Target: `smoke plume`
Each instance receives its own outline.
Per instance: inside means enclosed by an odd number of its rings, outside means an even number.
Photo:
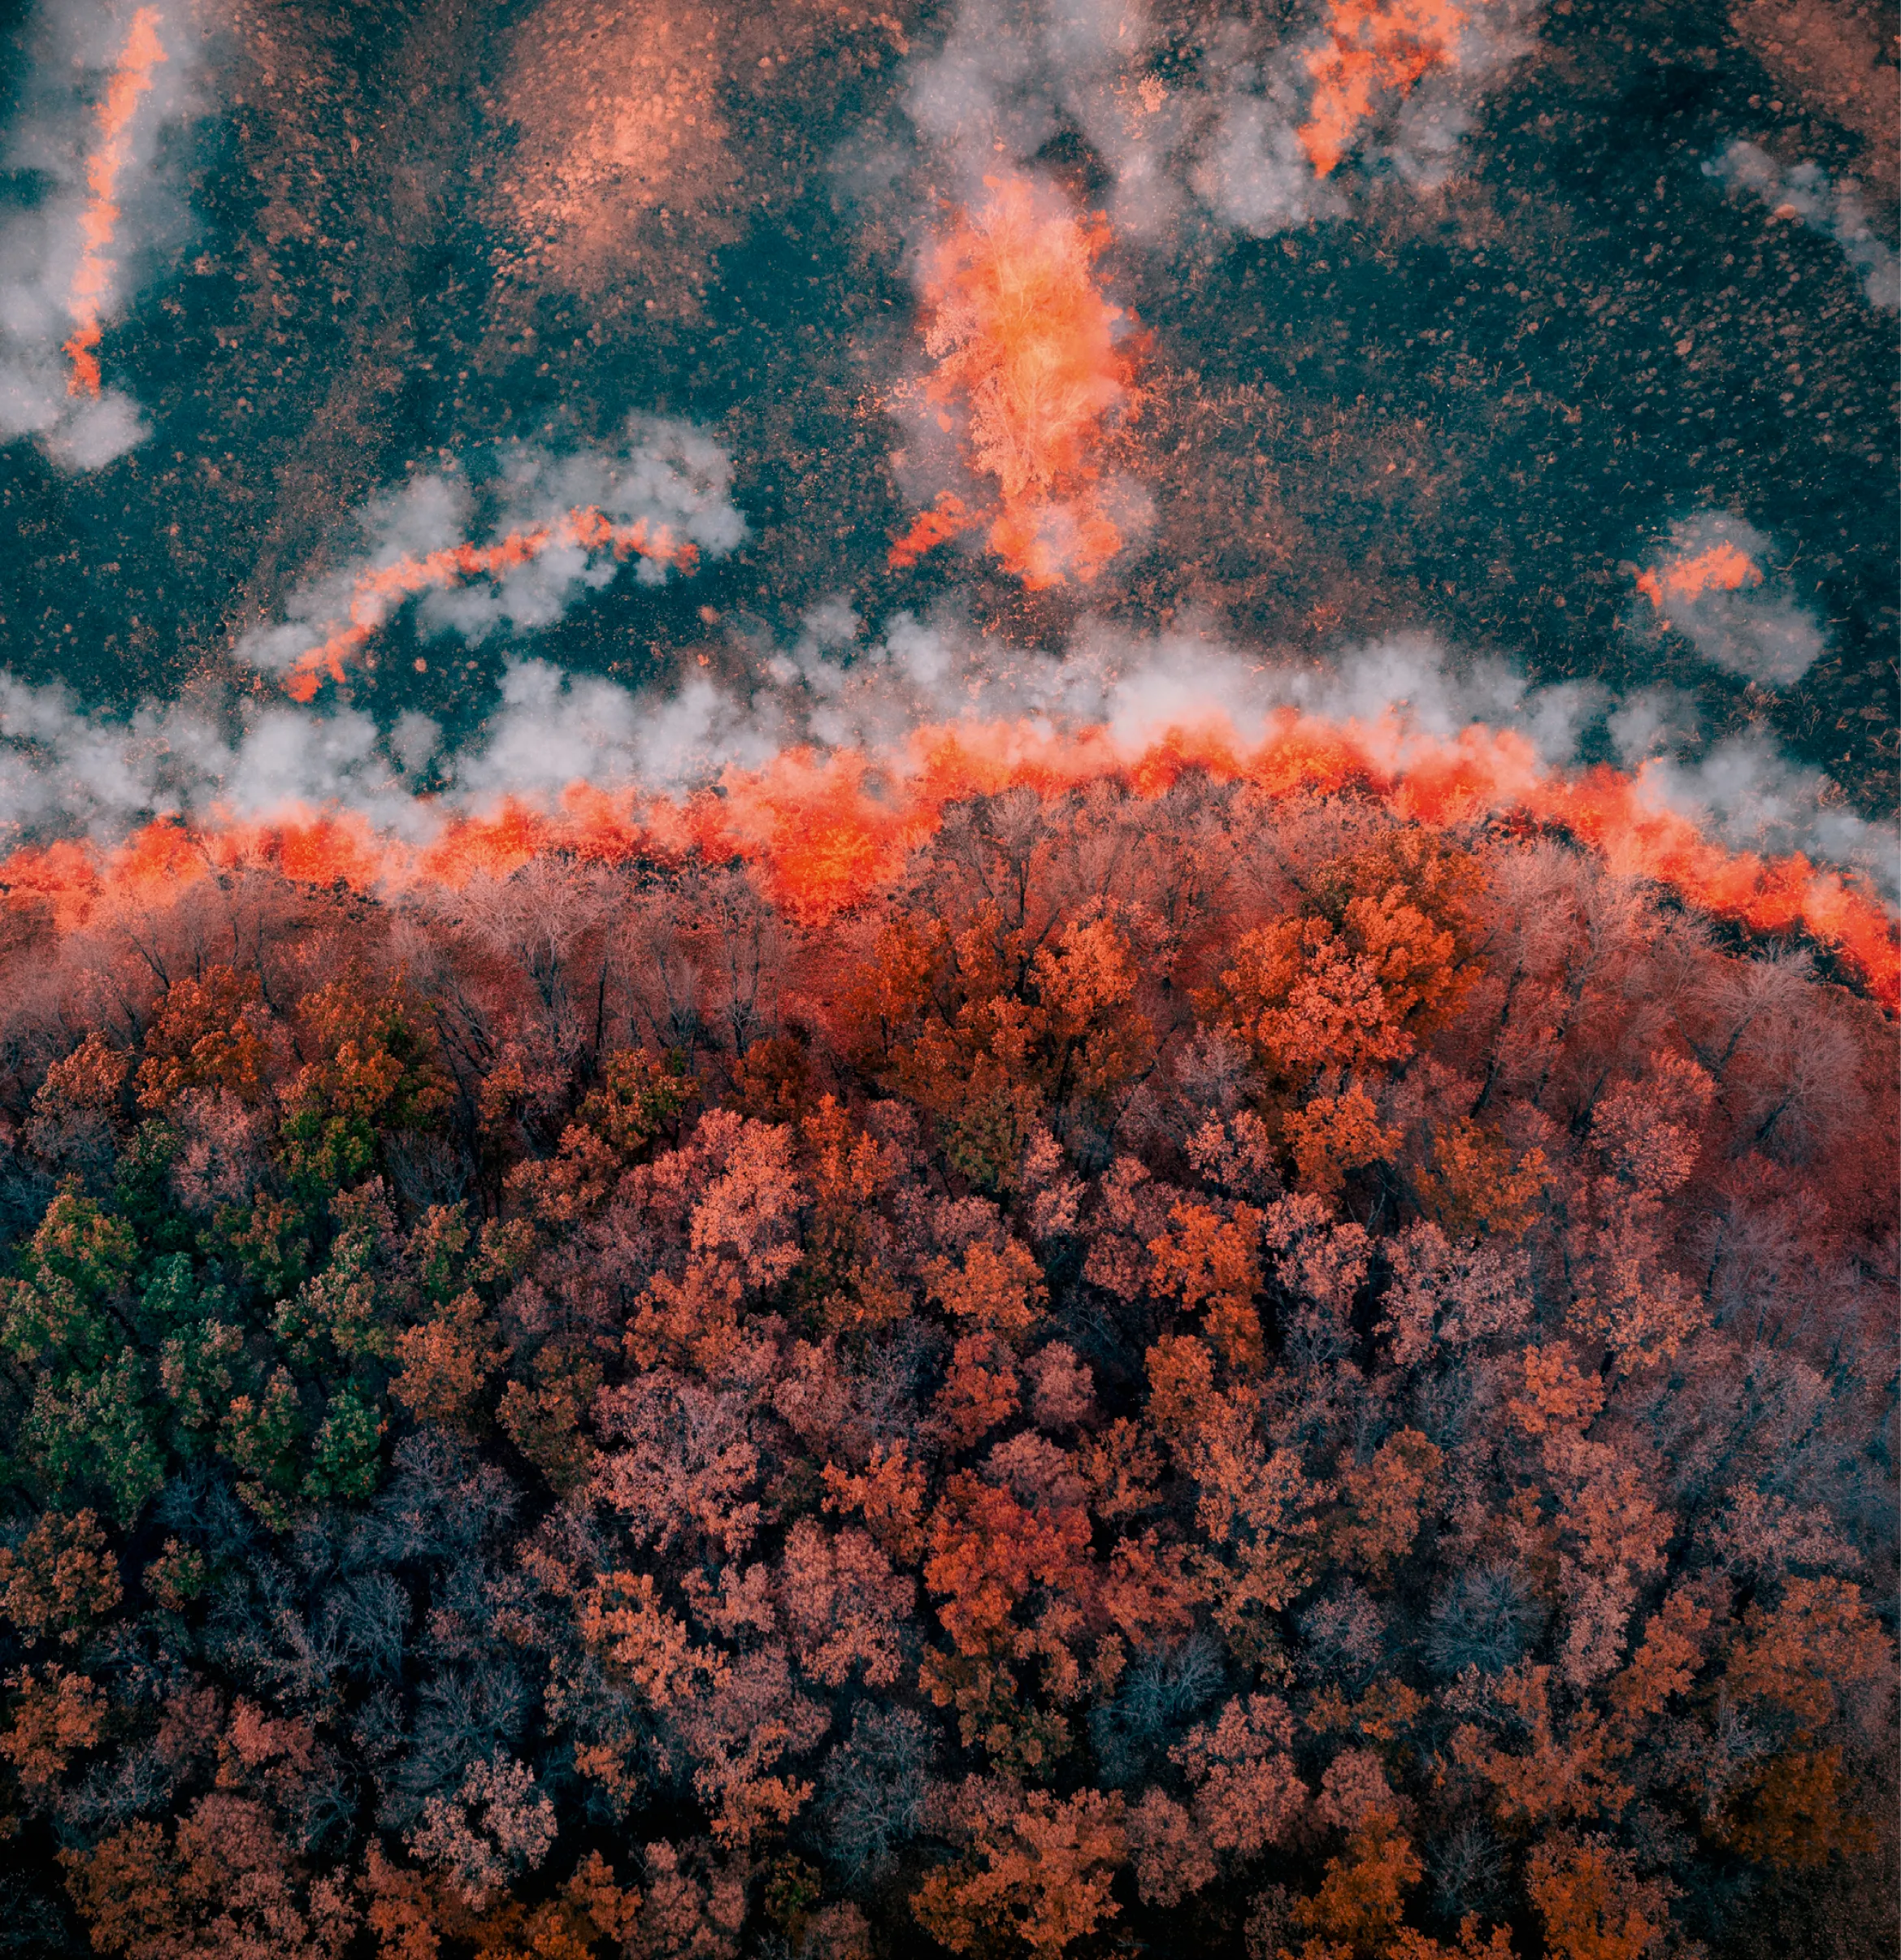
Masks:
[[[1703,164],[1704,173],[1730,188],[1745,189],[1760,198],[1775,218],[1798,219],[1809,228],[1832,240],[1859,275],[1869,303],[1890,313],[1901,308],[1901,258],[1873,232],[1867,210],[1856,191],[1847,184],[1831,184],[1826,171],[1808,160],[1785,169],[1774,158],[1754,144],[1738,139],[1718,157]]]
[[[324,678],[342,681],[347,661],[363,658],[378,632],[410,599],[419,598],[417,624],[426,635],[452,634],[472,644],[497,631],[527,631],[553,624],[582,592],[605,588],[630,557],[642,583],[659,583],[671,566],[691,571],[701,553],[723,556],[744,536],[744,522],[730,500],[731,464],[722,450],[691,426],[635,415],[621,449],[555,454],[532,444],[510,444],[484,457],[479,480],[457,464],[419,477],[368,505],[357,520],[366,545],[343,565],[293,594],[284,622],[246,634],[235,651],[246,664],[283,674],[293,699],[310,700]]]
[[[1636,579],[1638,591],[1647,603],[1636,622],[1640,634],[1668,627],[1689,639],[1700,657],[1725,670],[1767,685],[1787,687],[1800,679],[1824,649],[1823,635],[1811,614],[1768,576],[1771,541],[1745,520],[1724,513],[1702,512],[1671,525],[1668,544]]]
[[[37,201],[0,221],[0,441],[30,435],[58,468],[79,473],[98,470],[139,444],[148,431],[135,401],[108,382],[100,359],[104,331],[137,288],[139,258],[180,233],[184,210],[171,177],[176,158],[167,135],[190,112],[189,48],[180,24],[156,7],[125,9],[100,6],[49,9],[39,22],[24,100],[9,133],[7,166],[41,187]]]
[[[1449,173],[1479,91],[1528,45],[1513,0],[1335,0],[1278,28],[1230,20],[1209,22],[1186,49],[1136,0],[964,0],[940,50],[914,66],[905,106],[936,171],[946,167],[961,176],[963,197],[1002,164],[1026,169],[1054,138],[1071,131],[1087,141],[1112,180],[1107,212],[1118,234],[1160,245],[1193,233],[1188,220],[1262,235],[1345,212],[1350,201],[1340,167],[1350,159],[1366,175],[1433,184]]]

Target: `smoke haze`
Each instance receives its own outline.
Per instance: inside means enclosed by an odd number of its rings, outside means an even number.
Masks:
[[[1881,206],[1856,192],[1886,153],[1860,133],[1777,137],[1751,120],[1745,43],[1691,133],[1660,137],[1599,194],[1591,145],[1644,125],[1608,43],[1560,14],[1483,0],[1341,0],[1279,11],[1099,0],[969,0],[930,15],[862,6],[609,10],[548,0],[488,34],[397,11],[345,63],[315,9],[147,11],[162,60],[139,55],[137,9],[42,7],[15,46],[5,218],[5,509],[15,521],[7,594],[4,822],[15,841],[115,837],[167,810],[202,822],[332,807],[405,835],[513,797],[553,804],[579,783],[682,795],[799,748],[900,769],[920,728],[1009,724],[1136,749],[1167,728],[1220,724],[1249,740],[1281,709],[1428,744],[1509,730],[1555,771],[1614,765],[1733,849],[1810,854],[1892,882],[1891,713],[1873,657],[1894,615],[1875,418],[1894,259]],[[99,392],[73,392],[74,283],[89,236],[99,239]],[[1651,213],[1708,273],[1647,271]],[[1826,304],[1777,314],[1798,274]]]
[[[30,72],[6,138],[7,168],[36,187],[30,202],[0,215],[0,443],[31,436],[57,469],[80,473],[99,470],[142,443],[150,429],[135,398],[102,378],[95,351],[102,325],[119,316],[156,256],[181,244],[189,220],[181,192],[184,127],[197,110],[193,85],[194,46],[184,8],[116,8],[104,4],[46,8],[35,16]]]

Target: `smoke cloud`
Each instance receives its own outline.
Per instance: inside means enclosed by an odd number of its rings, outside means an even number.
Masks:
[[[1873,230],[1867,210],[1854,187],[1839,183],[1832,185],[1826,172],[1814,162],[1804,161],[1786,170],[1774,158],[1754,144],[1738,139],[1717,158],[1704,163],[1703,171],[1726,187],[1747,190],[1760,199],[1776,217],[1793,218],[1834,241],[1860,275],[1869,303],[1890,313],[1901,309],[1901,259]]]
[[[1700,512],[1671,525],[1668,543],[1636,582],[1647,605],[1635,618],[1636,631],[1647,635],[1666,626],[1688,638],[1701,658],[1725,670],[1771,686],[1787,686],[1799,679],[1824,650],[1824,637],[1812,615],[1765,571],[1773,549],[1769,540],[1744,519],[1721,512]]]
[[[671,566],[690,570],[700,555],[723,556],[745,536],[745,523],[730,498],[731,463],[723,450],[691,425],[636,414],[619,449],[556,453],[530,444],[507,444],[481,457],[479,478],[454,462],[371,502],[356,519],[365,543],[341,566],[293,593],[282,622],[245,634],[235,652],[245,664],[285,675],[295,698],[310,699],[323,674],[341,679],[345,659],[361,655],[382,627],[413,597],[421,632],[478,644],[497,632],[523,633],[553,625],[583,592],[605,588],[631,556],[640,583],[659,584]]]
[[[1052,140],[1069,130],[1084,137],[1112,178],[1107,213],[1119,234],[1155,244],[1182,236],[1188,218],[1261,236],[1345,212],[1350,202],[1342,160],[1351,158],[1357,172],[1424,186],[1449,175],[1478,94],[1500,68],[1526,50],[1522,7],[1482,0],[1334,0],[1281,32],[1231,20],[1213,22],[1185,54],[1138,0],[965,0],[938,52],[914,65],[905,107],[935,167],[948,167],[966,201],[999,166],[1026,168]]]
[[[128,720],[86,713],[60,687],[36,689],[0,676],[0,844],[79,832],[109,843],[156,815],[239,822],[340,809],[412,842],[508,797],[549,807],[575,785],[677,795],[717,783],[727,770],[761,770],[791,749],[855,753],[902,770],[909,738],[922,726],[1015,726],[1029,742],[1097,727],[1123,752],[1219,725],[1252,744],[1288,708],[1333,725],[1356,724],[1387,765],[1401,770],[1474,726],[1517,731],[1553,769],[1614,747],[1652,803],[1683,813],[1733,847],[1809,856],[1864,872],[1890,895],[1898,891],[1896,835],[1847,810],[1834,784],[1757,739],[1706,746],[1685,700],[1654,690],[1618,702],[1591,683],[1539,687],[1498,661],[1458,661],[1426,635],[1401,635],[1352,650],[1333,663],[1275,661],[1187,631],[1138,639],[1086,622],[1061,653],[1009,648],[950,619],[897,614],[875,634],[841,597],[812,609],[791,644],[747,648],[757,680],[749,693],[699,673],[679,686],[636,690],[528,659],[507,666],[496,709],[470,741],[446,755],[436,723],[414,712],[384,731],[361,710],[146,705]]]
[[[1724,740],[1698,757],[1666,755],[1644,763],[1637,773],[1641,790],[1660,804],[1689,817],[1707,835],[1738,849],[1771,856],[1800,850],[1813,860],[1859,869],[1892,902],[1901,895],[1901,835],[1893,825],[1871,822],[1846,805],[1838,787],[1821,772],[1793,762],[1763,735],[1753,735]]]
[[[31,32],[29,74],[6,142],[6,167],[38,189],[33,202],[0,215],[0,442],[32,436],[57,468],[77,474],[98,470],[137,446],[150,431],[136,401],[101,376],[97,349],[102,327],[118,315],[164,249],[181,241],[187,222],[176,130],[193,112],[192,48],[180,10],[99,4],[43,8]]]

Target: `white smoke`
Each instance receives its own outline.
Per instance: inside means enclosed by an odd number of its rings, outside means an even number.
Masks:
[[[905,106],[935,171],[950,169],[966,202],[1000,167],[1024,170],[1065,130],[1083,135],[1110,175],[1109,215],[1119,234],[1158,245],[1180,238],[1195,211],[1220,228],[1265,235],[1347,211],[1352,175],[1388,177],[1419,186],[1442,181],[1455,167],[1460,142],[1482,89],[1530,45],[1521,24],[1529,9],[1513,3],[1465,8],[1443,63],[1404,95],[1375,89],[1375,114],[1355,141],[1353,172],[1318,175],[1297,132],[1308,118],[1316,85],[1309,59],[1330,40],[1319,4],[1283,30],[1217,20],[1186,50],[1165,35],[1142,0],[962,0],[941,46],[913,65]]]
[[[1826,172],[1814,162],[1804,161],[1786,169],[1756,145],[1737,139],[1717,158],[1704,163],[1704,173],[1730,187],[1747,189],[1769,206],[1773,216],[1796,218],[1811,229],[1832,240],[1860,275],[1867,298],[1875,307],[1891,312],[1901,308],[1901,258],[1875,233],[1859,193],[1850,184],[1831,184]]]
[[[1901,897],[1901,836],[1893,825],[1870,822],[1847,805],[1838,787],[1821,772],[1791,761],[1760,735],[1725,739],[1695,760],[1667,756],[1646,762],[1638,771],[1639,787],[1658,802],[1691,817],[1704,832],[1733,847],[1773,856],[1800,850],[1815,861],[1851,868],[1868,877],[1891,903]]]
[[[1701,721],[1693,699],[1681,690],[1668,686],[1656,686],[1640,690],[1625,698],[1606,718],[1606,731],[1622,765],[1630,770],[1660,754],[1688,752],[1699,744]]]
[[[1787,687],[1800,679],[1825,649],[1825,638],[1814,618],[1772,575],[1773,542],[1746,520],[1730,514],[1705,510],[1672,524],[1667,545],[1654,553],[1648,574],[1656,584],[1656,597],[1639,604],[1633,618],[1636,631],[1647,636],[1664,623],[1688,638],[1701,658],[1733,674],[1768,685]],[[1742,554],[1753,569],[1750,581],[1727,590],[1712,583],[1702,591],[1674,589],[1670,569],[1725,545]]]
[[[574,784],[676,795],[714,784],[727,770],[761,768],[790,748],[865,751],[898,772],[909,765],[909,738],[926,726],[1017,723],[1033,737],[1096,726],[1131,755],[1174,728],[1191,732],[1220,720],[1248,743],[1288,708],[1335,724],[1354,722],[1382,761],[1403,768],[1426,740],[1445,742],[1472,726],[1518,731],[1547,767],[1561,767],[1608,737],[1649,794],[1735,847],[1789,852],[1863,871],[1890,895],[1898,890],[1895,831],[1856,816],[1830,782],[1756,739],[1704,747],[1686,700],[1655,689],[1618,702],[1591,683],[1539,687],[1497,661],[1458,661],[1425,635],[1400,635],[1354,649],[1333,662],[1275,661],[1185,631],[1142,639],[1086,622],[1062,653],[1007,648],[953,620],[898,614],[873,634],[842,598],[813,608],[791,645],[746,648],[757,679],[746,690],[697,673],[679,686],[636,690],[529,659],[508,664],[497,707],[471,739],[446,756],[435,722],[412,712],[384,733],[362,712],[148,705],[128,720],[84,713],[60,688],[34,689],[0,675],[0,843],[78,831],[108,843],[155,815],[259,820],[338,808],[413,841],[506,796],[548,806]]]
[[[128,0],[43,7],[28,29],[28,67],[20,106],[5,137],[5,168],[41,186],[35,202],[0,216],[0,443],[30,436],[57,467],[73,474],[94,471],[137,447],[150,432],[136,401],[109,384],[95,397],[68,393],[69,364],[61,348],[76,327],[69,301],[82,249],[80,220],[88,201],[85,167],[98,134],[94,111],[125,43],[136,7]],[[167,249],[181,243],[189,219],[181,184],[184,158],[177,130],[197,111],[193,84],[194,53],[180,5],[163,7],[158,33],[167,58],[153,71],[151,91],[140,99],[128,131],[126,162],[115,182],[120,216],[107,254],[115,270],[101,317],[109,326]]]
[[[556,454],[532,444],[510,444],[484,455],[479,483],[455,462],[373,501],[355,518],[363,544],[334,570],[293,592],[283,622],[246,633],[234,650],[245,663],[281,673],[347,624],[384,625],[412,596],[365,592],[365,579],[403,560],[557,522],[577,508],[592,508],[619,525],[645,519],[714,557],[729,553],[745,536],[744,521],[731,500],[731,462],[718,446],[691,425],[636,414],[620,447]],[[610,585],[623,567],[610,551],[558,541],[520,566],[426,592],[413,601],[422,633],[478,644],[495,632],[531,632],[556,622],[582,593]],[[657,585],[666,576],[664,566],[642,557],[632,562],[639,581]]]
[[[1253,59],[1237,28],[1210,50],[1204,125],[1188,166],[1188,180],[1204,207],[1222,225],[1261,237],[1346,213],[1349,203],[1340,177],[1317,176],[1297,133],[1312,85],[1296,49],[1280,50],[1266,60]]]
[[[206,705],[148,702],[126,719],[86,713],[59,683],[36,688],[0,673],[0,834],[11,842],[77,833],[110,844],[140,824],[167,815],[207,821],[264,817],[300,809],[342,808],[406,837],[425,834],[438,820],[406,780],[425,765],[436,742],[408,717],[387,739],[369,715],[348,709],[319,715],[286,707],[249,708],[235,716]]]

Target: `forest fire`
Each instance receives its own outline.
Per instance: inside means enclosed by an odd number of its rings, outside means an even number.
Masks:
[[[697,547],[677,539],[667,527],[641,519],[617,526],[593,507],[581,507],[548,524],[517,530],[490,546],[458,545],[419,555],[407,555],[361,576],[349,601],[348,621],[297,657],[285,680],[286,692],[299,703],[312,700],[324,678],[342,682],[347,661],[361,651],[403,601],[430,589],[447,589],[475,577],[502,577],[533,562],[553,547],[573,547],[591,553],[609,550],[619,560],[636,555],[689,572],[697,565]]]
[[[1733,543],[1725,540],[1664,566],[1644,571],[1636,579],[1637,588],[1660,613],[1672,599],[1693,601],[1712,592],[1730,592],[1761,584],[1764,575],[1751,559]]]
[[[121,215],[118,197],[118,181],[128,158],[130,129],[141,98],[152,89],[154,68],[169,59],[158,37],[161,17],[156,8],[142,7],[135,14],[127,39],[98,111],[98,139],[85,167],[89,199],[80,223],[83,250],[73,275],[67,305],[76,329],[62,348],[72,363],[68,391],[74,395],[98,396],[102,378],[96,352],[102,336],[101,310],[110,297],[115,263],[108,255]]]
[[[20,848],[0,865],[0,887],[14,903],[47,904],[63,928],[82,926],[102,903],[158,903],[210,874],[270,866],[293,881],[366,891],[506,877],[544,854],[604,862],[740,860],[753,866],[776,904],[808,921],[836,916],[870,902],[900,876],[908,853],[935,834],[948,807],[970,797],[1027,789],[1046,799],[1104,783],[1155,799],[1194,771],[1269,800],[1348,791],[1374,799],[1401,819],[1449,831],[1502,820],[1557,830],[1588,848],[1617,875],[1661,884],[1695,908],[1764,935],[1802,933],[1834,952],[1886,1008],[1901,1008],[1901,946],[1890,913],[1860,880],[1814,865],[1800,853],[1770,858],[1724,847],[1647,793],[1644,779],[1601,767],[1576,774],[1546,770],[1523,737],[1473,725],[1453,741],[1426,739],[1385,724],[1330,723],[1283,709],[1258,740],[1245,740],[1219,713],[1132,747],[1099,728],[1058,734],[1032,722],[966,723],[919,728],[900,757],[789,750],[761,770],[728,770],[717,791],[679,799],[575,783],[552,809],[508,799],[478,814],[444,810],[434,838],[419,846],[378,830],[359,813],[334,809],[186,828],[168,819],[151,823],[114,851],[71,842]]]
[[[991,197],[979,210],[963,213],[927,259],[925,345],[937,367],[920,388],[921,410],[945,434],[957,429],[970,467],[997,483],[996,505],[979,511],[946,492],[891,549],[889,563],[901,568],[960,531],[985,526],[987,547],[1031,589],[1092,579],[1122,545],[1122,531],[1100,497],[1100,453],[1109,418],[1131,414],[1137,402],[1131,347],[1116,331],[1127,316],[1101,294],[1094,264],[1109,240],[1105,227],[1050,206],[1025,179],[986,179]]]
[[[1893,180],[1879,20],[1855,0],[1740,0],[1679,10],[1516,0],[618,0],[362,8],[333,0],[24,0],[8,15],[0,267],[0,1958],[132,1960],[1860,1960],[1900,1953],[1901,826],[1893,798],[1892,249],[1867,187]]]
[[[1307,120],[1296,132],[1316,174],[1325,178],[1336,167],[1353,143],[1360,128],[1374,112],[1376,94],[1391,92],[1403,97],[1430,71],[1452,64],[1456,39],[1469,15],[1450,0],[1331,0],[1327,40],[1306,56],[1306,66],[1316,85]]]

